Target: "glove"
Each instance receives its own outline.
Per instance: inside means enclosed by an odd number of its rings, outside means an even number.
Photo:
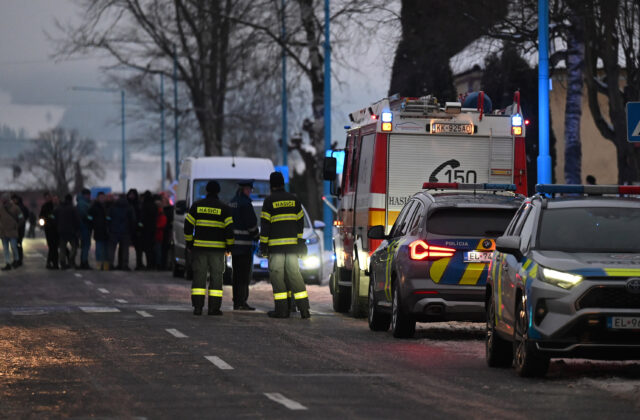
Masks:
[[[297,247],[298,249],[297,254],[302,257],[307,255],[308,250],[307,247],[305,239],[298,239],[298,243]]]
[[[267,257],[268,255],[268,245],[262,242],[260,242],[259,247],[258,255],[262,257]]]

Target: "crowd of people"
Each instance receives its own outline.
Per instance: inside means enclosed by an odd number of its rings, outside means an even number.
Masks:
[[[173,217],[173,206],[165,193],[155,194],[145,190],[140,199],[137,189],[130,189],[127,194],[116,195],[99,192],[92,202],[90,190],[84,188],[77,197],[74,205],[72,195],[66,194],[61,203],[58,196],[47,192],[44,196],[45,200],[40,212],[39,218],[44,229],[48,250],[46,268],[51,269],[65,269],[69,268],[90,269],[89,260],[92,238],[95,243],[95,252],[96,268],[102,270],[131,270],[129,263],[129,248],[134,247],[136,257],[135,270],[167,270]],[[78,249],[80,254],[77,260]]]

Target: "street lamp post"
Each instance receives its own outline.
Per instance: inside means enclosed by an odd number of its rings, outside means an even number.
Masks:
[[[121,96],[121,135],[122,141],[121,148],[122,158],[121,162],[122,166],[121,171],[122,187],[123,193],[126,193],[126,150],[125,127],[125,91],[113,88],[101,88],[93,87],[73,86],[70,90],[79,91],[102,92],[114,93],[115,92],[120,92]]]
[[[549,17],[548,0],[538,0],[538,48],[539,46],[538,68],[539,124],[539,155],[537,159],[537,182],[540,184],[546,184],[551,183],[551,158],[549,152],[549,61],[548,53],[549,43]]]
[[[330,34],[330,0],[325,0],[325,16],[324,64],[324,128],[325,152],[331,149],[331,57]],[[325,250],[332,250],[332,235],[333,215],[331,209],[325,205],[323,207],[323,217],[325,225],[324,232],[324,246]],[[330,197],[330,185],[328,181],[324,181],[324,197]]]

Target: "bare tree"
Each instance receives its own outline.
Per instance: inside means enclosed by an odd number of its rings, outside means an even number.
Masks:
[[[246,68],[252,64],[249,51],[253,46],[253,31],[235,24],[235,19],[253,19],[249,15],[255,11],[252,0],[78,0],[84,11],[83,19],[79,25],[67,24],[57,24],[64,35],[58,42],[57,57],[62,58],[99,52],[106,53],[118,63],[107,70],[129,69],[134,71],[111,74],[138,97],[149,99],[153,93],[153,100],[158,101],[157,91],[149,89],[148,76],[164,73],[168,81],[172,74],[174,52],[177,59],[178,78],[189,92],[189,106],[180,113],[193,113],[199,128],[206,156],[222,154],[227,102],[230,93],[242,85],[246,74]]]
[[[19,156],[18,161],[35,179],[33,188],[40,189],[45,188],[53,191],[62,196],[72,191],[77,192],[82,188],[90,175],[99,178],[104,176],[104,171],[96,157],[96,144],[92,139],[80,138],[76,131],[68,131],[63,128],[55,128],[48,131],[42,132],[34,142],[33,148]],[[72,189],[72,181],[76,187]]]

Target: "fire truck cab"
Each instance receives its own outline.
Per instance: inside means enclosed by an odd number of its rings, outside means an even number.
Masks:
[[[388,233],[403,206],[415,192],[419,191],[424,182],[443,182],[516,184],[518,193],[526,194],[525,124],[517,103],[500,112],[485,114],[480,99],[478,108],[462,108],[461,102],[447,102],[443,107],[431,96],[419,98],[404,98],[394,95],[350,114],[352,125],[347,131],[344,164],[340,186],[331,185],[338,198],[334,237],[335,263],[329,286],[333,297],[333,309],[338,312],[350,312],[355,316],[366,316],[369,281],[369,257],[378,246],[381,240],[370,240],[366,234],[370,226],[383,225]],[[325,174],[325,179],[335,179],[335,174]],[[327,157],[329,167],[336,162]]]

